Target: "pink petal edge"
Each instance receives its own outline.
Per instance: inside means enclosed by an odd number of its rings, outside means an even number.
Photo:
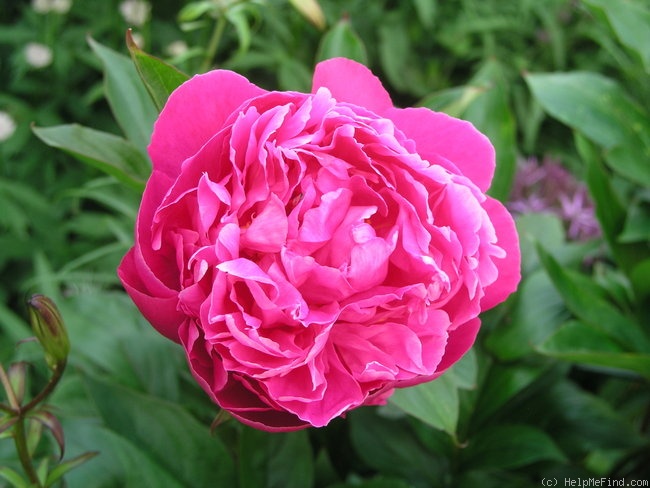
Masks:
[[[383,86],[380,80],[364,65],[352,60],[344,58],[333,58],[321,62],[316,65],[313,78],[312,93],[316,93],[319,87],[326,87],[337,101],[355,104],[368,109],[380,115],[393,106],[390,96]]]
[[[493,178],[495,167],[495,151],[489,139],[479,131],[469,122],[455,118],[443,113],[433,111],[427,108],[392,108],[386,114],[405,135],[416,143],[417,151],[424,160],[429,155],[436,155],[441,156],[451,162],[483,192],[487,191]]]
[[[519,239],[513,219],[502,203],[495,199],[489,197],[482,204],[494,225],[497,236],[497,244],[505,250],[506,256],[500,259],[495,259],[495,263],[498,269],[498,279],[485,289],[485,295],[481,301],[481,310],[487,310],[501,303],[512,293],[516,290],[521,278],[521,254],[519,244]]]

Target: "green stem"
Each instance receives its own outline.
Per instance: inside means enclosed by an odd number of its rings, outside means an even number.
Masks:
[[[0,380],[5,387],[10,403],[15,408],[9,409],[9,412],[17,416],[17,420],[13,427],[13,435],[17,453],[24,471],[33,486],[37,488],[43,488],[33,464],[29,451],[25,428],[26,415],[31,410],[47,398],[52,392],[61,378],[66,365],[65,361],[55,365],[52,376],[44,388],[29,402],[25,406],[20,406],[15,395],[2,365],[0,365]]]
[[[28,449],[24,423],[25,421],[23,412],[21,412],[18,419],[13,428],[13,434],[17,453],[22,466],[31,483],[33,483],[36,487],[41,488],[42,486],[32,462],[32,460]]]
[[[206,53],[199,72],[205,72],[209,70],[216,55],[220,41],[226,25],[226,17],[222,12],[217,19],[216,24],[207,48]]]
[[[49,381],[43,389],[28,403],[20,409],[21,413],[27,413],[33,408],[47,398],[52,392],[58,383],[62,376],[65,369],[66,364],[65,360],[55,366],[53,374]]]

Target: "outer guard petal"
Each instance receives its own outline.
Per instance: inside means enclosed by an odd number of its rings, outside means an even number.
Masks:
[[[138,272],[135,260],[135,250],[131,249],[124,257],[118,269],[118,275],[129,295],[145,318],[163,335],[175,342],[179,342],[178,329],[185,317],[177,310],[178,298],[177,293],[171,292],[169,296],[152,296],[147,292]]]
[[[224,123],[243,102],[267,92],[249,82],[246,78],[233,72],[225,70],[216,70],[204,74],[195,76],[180,86],[172,93],[155,124],[151,143],[148,149],[155,169],[164,172],[173,177],[177,176],[183,161],[197,152],[199,148],[223,127]]]
[[[506,257],[494,260],[498,270],[498,279],[485,289],[485,295],[481,301],[481,309],[484,311],[493,307],[505,300],[509,295],[515,291],[521,278],[521,259],[518,234],[512,217],[500,202],[490,197],[482,204],[486,210],[495,228],[498,240],[497,244],[506,251]]]
[[[421,107],[404,109],[392,108],[386,114],[407,137],[415,141],[418,153],[425,159],[429,156],[439,155],[454,164],[463,174],[469,178],[484,192],[489,188],[494,174],[495,166],[495,150],[487,137],[480,132],[469,122],[454,118],[445,114]],[[436,163],[431,156],[429,162]]]
[[[393,106],[391,99],[381,82],[366,66],[346,58],[334,58],[321,62],[316,66],[313,79],[312,92],[316,93],[319,87],[326,87],[337,101],[355,104],[366,108],[380,115]]]

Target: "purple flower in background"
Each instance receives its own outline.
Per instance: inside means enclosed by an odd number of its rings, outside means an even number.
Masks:
[[[520,162],[511,197],[511,202],[508,206],[509,210],[516,214],[547,212],[552,213],[561,218],[566,228],[568,238],[572,240],[583,240],[595,237],[600,235],[600,229],[594,214],[594,206],[589,196],[585,185],[574,177],[559,161],[546,157],[540,163],[537,158],[532,157]]]

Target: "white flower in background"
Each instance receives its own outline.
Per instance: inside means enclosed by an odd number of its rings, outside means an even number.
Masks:
[[[70,9],[72,4],[72,0],[32,0],[32,7],[35,12],[42,14],[46,14],[52,11],[61,14],[67,13]]]
[[[35,68],[42,68],[48,66],[52,61],[53,56],[52,51],[49,47],[43,44],[33,42],[28,44],[25,46],[24,53],[25,57],[28,64]]]
[[[13,118],[6,112],[0,110],[0,142],[6,141],[12,136],[16,129],[16,124]]]
[[[67,13],[70,9],[72,5],[72,0],[51,0],[52,10],[60,14],[63,14]]]
[[[168,55],[172,57],[176,57],[183,54],[188,51],[188,46],[185,41],[181,40],[177,40],[172,42],[166,47],[166,51]]]
[[[128,23],[138,27],[144,25],[150,17],[151,6],[148,2],[141,0],[124,0],[119,6],[120,13],[126,21]]]
[[[44,14],[48,13],[51,9],[51,0],[32,0],[32,7],[35,12],[39,13]]]

